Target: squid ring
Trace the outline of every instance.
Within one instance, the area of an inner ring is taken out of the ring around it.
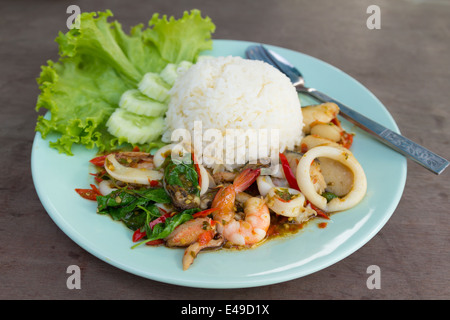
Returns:
[[[311,149],[305,153],[299,162],[296,173],[297,182],[301,191],[310,202],[319,208],[327,212],[332,212],[345,210],[354,206],[360,202],[366,193],[367,187],[367,180],[363,169],[357,160],[351,153],[335,147],[327,146],[318,146]],[[311,180],[310,175],[310,168],[313,161],[319,157],[323,157],[332,159],[337,161],[348,167],[353,172],[353,185],[348,194],[341,198],[335,198],[328,202],[327,199],[317,193]]]
[[[290,217],[297,217],[302,211],[305,202],[305,198],[303,194],[297,190],[289,188],[273,187],[269,191],[265,199],[267,206],[276,213],[283,216]]]

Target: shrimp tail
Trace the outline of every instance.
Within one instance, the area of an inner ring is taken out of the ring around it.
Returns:
[[[259,175],[261,170],[259,168],[257,169],[247,168],[238,175],[234,181],[233,184],[234,189],[236,193],[242,192],[243,191],[247,189],[250,185],[254,183]]]

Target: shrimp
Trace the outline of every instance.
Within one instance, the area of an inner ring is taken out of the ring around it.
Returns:
[[[270,224],[270,212],[264,200],[258,197],[252,197],[245,202],[244,206],[245,220],[235,220],[233,219],[223,226],[223,234],[226,240],[234,244],[243,246],[244,245],[252,245],[257,243],[264,239]]]
[[[213,214],[213,219],[223,225],[230,221],[234,218],[235,212],[235,206],[236,194],[241,192],[247,189],[256,179],[260,173],[260,169],[253,169],[249,168],[242,171],[234,180],[233,184],[231,184],[226,187],[222,187],[217,193],[212,203],[211,207],[217,209]]]
[[[260,169],[247,168],[239,174],[231,185],[222,188],[216,195],[211,206],[217,209],[213,214],[213,219],[221,225],[222,229],[222,233],[225,239],[230,242],[237,245],[251,245],[257,243],[265,238],[268,229],[270,225],[270,213],[268,208],[263,199],[256,197],[250,197],[244,204],[245,220],[234,220],[235,214],[235,208],[236,194],[244,191],[254,182],[260,173]]]

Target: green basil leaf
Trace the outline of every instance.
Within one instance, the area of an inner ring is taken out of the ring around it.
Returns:
[[[170,235],[175,228],[180,225],[192,219],[192,215],[188,213],[180,213],[166,219],[164,223],[162,223],[155,225],[151,233],[152,234],[147,234],[147,240],[145,241],[150,241],[165,238]]]
[[[322,193],[322,195],[325,199],[326,197],[327,202],[330,202],[332,199],[337,198],[339,197],[335,194],[331,192],[327,192],[329,191]]]
[[[172,161],[166,166],[164,172],[164,176],[165,182],[169,185],[176,185],[188,191],[190,194],[199,195],[200,191],[198,187],[198,176],[197,172],[193,163],[184,163],[182,162],[177,164]]]

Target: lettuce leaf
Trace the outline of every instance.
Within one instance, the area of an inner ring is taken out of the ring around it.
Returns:
[[[203,19],[199,10],[192,10],[191,13],[185,12],[182,19],[176,20],[171,16],[168,21],[166,14],[160,19],[158,14],[154,14],[148,25],[152,27],[151,31],[146,33],[145,37],[154,43],[163,58],[173,63],[178,63],[184,60],[193,62],[200,52],[212,48],[211,33],[215,32],[215,26],[211,21],[209,17]],[[172,35],[182,35],[175,37]]]
[[[132,27],[129,34],[124,32],[120,23],[116,21],[108,22],[108,18],[114,15],[108,10],[104,12],[81,13],[80,18],[80,29],[73,28],[63,35],[61,31],[55,41],[59,44],[59,62],[49,61],[43,66],[37,82],[41,91],[37,99],[36,110],[47,109],[50,113],[46,116],[38,116],[36,129],[45,140],[50,132],[61,134],[58,140],[49,142],[50,146],[65,154],[72,155],[72,144],[81,144],[89,148],[98,148],[99,152],[114,150],[120,147],[124,142],[108,133],[105,126],[107,119],[117,107],[122,93],[137,86],[143,75],[148,72],[160,72],[167,64],[185,60],[193,62],[201,51],[212,47],[211,34],[215,28],[209,18],[201,18],[199,10],[193,10],[189,13],[185,12],[181,19],[168,18],[159,19],[156,13],[149,22],[149,27],[144,29],[143,23]],[[155,141],[152,145],[161,145],[161,141]]]

